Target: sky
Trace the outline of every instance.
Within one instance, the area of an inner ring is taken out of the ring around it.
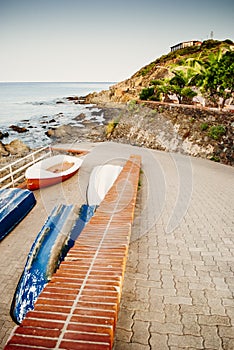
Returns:
[[[29,82],[33,81],[72,82],[94,82],[98,81],[117,82],[127,79],[140,69],[162,55],[170,52],[170,47],[182,41],[195,40],[206,40],[212,38],[219,40],[230,39],[234,41],[234,0],[199,0],[195,1],[181,0],[42,0],[0,0],[0,82]]]

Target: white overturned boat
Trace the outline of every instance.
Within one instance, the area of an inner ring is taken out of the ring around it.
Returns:
[[[113,185],[115,181],[120,173],[122,169],[122,166],[113,165],[109,164],[107,164],[100,166],[96,166],[93,170],[90,176],[88,188],[87,193],[87,201],[89,205],[93,205],[98,206],[104,198],[106,194],[110,189]]]
[[[42,160],[36,163],[31,166],[26,170],[25,175],[26,180],[28,189],[33,190],[44,187],[50,186],[66,180],[71,177],[77,172],[81,165],[83,161],[83,159],[77,157],[66,155],[57,155]]]

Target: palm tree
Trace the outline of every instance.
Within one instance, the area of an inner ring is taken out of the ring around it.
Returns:
[[[203,94],[207,99],[209,101],[218,106],[220,98],[222,99],[221,109],[224,105],[226,100],[231,97],[234,91],[234,52],[230,51],[226,51],[224,54],[221,50],[216,54],[210,55],[208,59],[204,64],[200,74],[197,77],[197,84],[200,88]]]
[[[193,88],[194,85],[193,82],[195,76],[194,69],[187,68],[186,66],[180,66],[173,70],[174,76],[169,81],[169,89],[172,94],[176,94],[177,97],[179,102],[180,103],[184,102],[191,103],[193,97],[197,95],[197,93]]]

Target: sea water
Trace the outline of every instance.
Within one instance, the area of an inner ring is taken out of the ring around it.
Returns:
[[[2,139],[2,143],[8,143],[14,139],[19,138],[29,146],[34,148],[40,146],[44,146],[52,141],[45,135],[46,130],[45,121],[50,122],[48,126],[53,127],[70,123],[75,117],[81,113],[86,113],[89,119],[88,111],[83,104],[76,104],[66,99],[67,97],[84,96],[90,93],[106,90],[114,83],[107,82],[34,82],[28,83],[0,83],[0,131],[4,133],[8,133],[9,137]],[[20,134],[13,131],[9,126],[14,125],[27,128],[28,132]],[[77,126],[81,126],[77,121]]]

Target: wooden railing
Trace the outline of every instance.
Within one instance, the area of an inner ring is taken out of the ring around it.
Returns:
[[[19,159],[7,165],[0,169],[0,188],[4,188],[13,187],[17,186],[19,183],[23,181],[24,177],[25,171],[28,167],[41,160],[47,157],[51,156],[52,152],[50,146],[46,146],[35,151],[22,158]]]

